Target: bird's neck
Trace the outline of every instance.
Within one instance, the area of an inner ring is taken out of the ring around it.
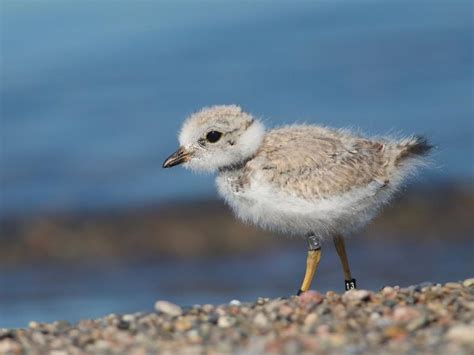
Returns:
[[[252,156],[248,158],[230,165],[223,167],[219,168],[219,174],[222,174],[232,172],[243,169],[246,165],[247,163],[253,159],[255,155]]]

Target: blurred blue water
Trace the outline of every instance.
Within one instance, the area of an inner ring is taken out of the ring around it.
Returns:
[[[316,1],[208,2],[42,1],[22,1],[6,0],[1,2],[1,168],[1,214],[127,206],[185,197],[207,196],[214,193],[211,177],[194,176],[182,170],[160,171],[161,162],[176,146],[176,135],[183,117],[202,106],[219,103],[238,103],[265,120],[269,126],[298,121],[357,127],[370,134],[397,133],[426,133],[440,146],[430,178],[473,177],[473,76],[472,1]]]
[[[103,265],[97,264],[60,266],[35,265],[0,271],[0,327],[26,327],[29,321],[51,322],[62,319],[72,321],[103,316],[109,313],[131,313],[139,311],[151,311],[156,299],[166,299],[182,305],[213,303],[226,303],[233,299],[244,301],[253,301],[258,297],[286,297],[295,293],[303,276],[306,256],[304,244],[302,240],[298,249],[268,250],[264,254],[247,255],[191,261],[165,261],[145,264],[123,265]],[[431,243],[427,245],[413,243],[395,244],[386,243],[368,244],[350,239],[348,247],[352,270],[361,288],[377,290],[386,285],[397,285],[406,286],[427,281],[444,283],[473,277],[474,263],[472,253],[474,242],[470,240],[460,244],[446,243]],[[342,267],[333,248],[326,248],[313,288],[321,292],[329,290],[343,291]]]

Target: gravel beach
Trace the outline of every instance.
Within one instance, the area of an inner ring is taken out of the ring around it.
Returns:
[[[0,354],[82,354],[87,353],[110,354],[147,354],[151,353],[174,354],[265,354],[327,354],[331,353],[354,354],[381,353],[397,354],[401,353],[474,354],[474,278],[458,282],[451,282],[443,285],[426,283],[405,288],[385,287],[378,292],[354,290],[341,294],[330,291],[323,295],[312,290],[299,297],[272,299],[261,298],[252,303],[242,303],[236,300],[224,305],[197,305],[190,307],[183,307],[164,301],[156,301],[154,313],[114,314],[95,320],[83,320],[74,325],[61,320],[47,325],[32,321],[27,329],[0,329]]]

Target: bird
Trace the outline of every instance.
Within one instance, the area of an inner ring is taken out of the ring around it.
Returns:
[[[397,138],[388,136],[376,137],[367,137],[349,130],[306,124],[294,124],[267,130],[261,120],[236,105],[217,105],[204,108],[190,115],[184,122],[178,137],[180,148],[163,162],[163,168],[169,168],[179,165],[194,171],[216,173],[217,191],[239,219],[267,230],[293,236],[301,236],[307,240],[306,271],[297,295],[309,290],[321,259],[321,250],[325,241],[332,239],[341,262],[344,276],[344,286],[346,291],[357,288],[357,282],[351,273],[344,239],[369,223],[392,198],[409,177],[428,164],[427,157],[433,147],[424,136],[418,135]]]

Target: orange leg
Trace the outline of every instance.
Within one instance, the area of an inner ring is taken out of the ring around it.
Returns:
[[[298,295],[309,290],[311,286],[312,281],[316,272],[320,261],[321,255],[321,245],[319,239],[313,235],[308,235],[308,250],[306,268],[305,276],[302,285],[297,294]]]
[[[344,238],[340,234],[333,237],[334,244],[337,252],[341,261],[344,273],[345,281],[345,287],[346,291],[352,289],[356,289],[356,280],[352,278],[345,246]]]

